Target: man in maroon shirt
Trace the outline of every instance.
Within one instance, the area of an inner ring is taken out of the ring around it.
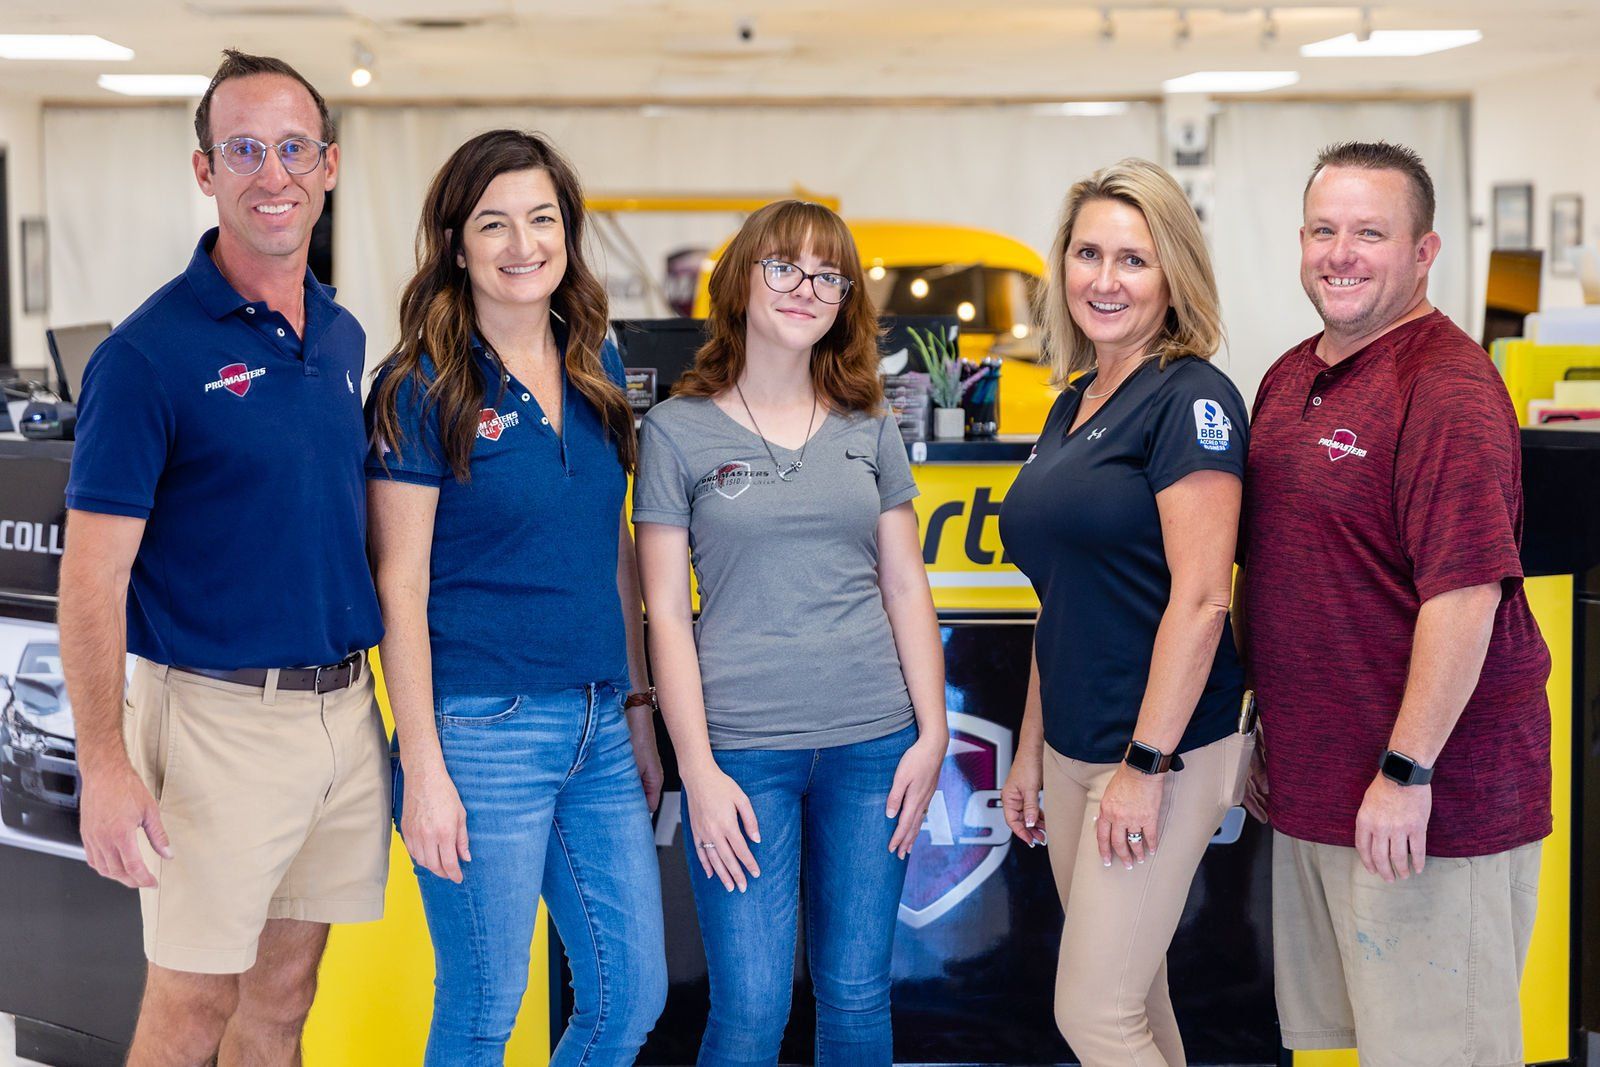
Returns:
[[[1522,1065],[1518,986],[1534,917],[1541,839],[1551,831],[1548,654],[1522,590],[1520,455],[1517,421],[1505,387],[1483,350],[1427,301],[1426,278],[1439,250],[1432,183],[1417,154],[1401,146],[1351,142],[1323,151],[1305,191],[1301,280],[1326,329],[1290,350],[1267,372],[1256,398],[1241,537],[1240,614],[1249,676],[1259,698],[1265,753],[1264,801],[1274,829],[1274,933],[1278,1002],[1285,1046],[1302,1049],[1358,1047],[1364,1065]]]

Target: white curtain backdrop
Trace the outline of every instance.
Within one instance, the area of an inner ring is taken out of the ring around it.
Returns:
[[[368,364],[373,366],[394,342],[397,294],[412,268],[414,231],[426,183],[451,151],[470,135],[499,125],[544,131],[573,159],[590,193],[782,193],[796,186],[840,198],[845,216],[963,223],[999,231],[1045,251],[1065,189],[1079,176],[1128,155],[1161,159],[1160,108],[1137,104],[1119,118],[1065,118],[1023,107],[790,109],[499,109],[464,107],[356,107],[343,112],[340,136],[344,157],[335,213],[335,279],[341,301],[361,319],[369,335]],[[1262,373],[1283,350],[1320,327],[1299,286],[1297,232],[1303,181],[1318,148],[1336,140],[1390,138],[1416,147],[1431,168],[1439,197],[1437,227],[1445,245],[1429,290],[1436,304],[1462,323],[1470,305],[1465,102],[1267,103],[1221,104],[1214,133],[1215,198],[1211,237],[1231,348],[1221,362],[1250,400]],[[190,170],[191,110],[185,106],[124,109],[47,108],[44,121],[45,178],[51,245],[52,324],[121,319],[185,265],[198,233],[215,222],[214,206],[197,190]],[[736,214],[624,216],[620,221],[652,273],[659,274],[664,255],[683,246],[715,246],[738,227]],[[640,281],[623,254],[592,243],[595,267],[606,277],[617,315],[644,312]]]
[[[1223,364],[1250,403],[1263,374],[1284,351],[1322,327],[1300,284],[1298,234],[1303,186],[1320,148],[1344,140],[1386,140],[1406,144],[1422,155],[1435,185],[1437,201],[1435,228],[1442,238],[1443,250],[1431,273],[1429,292],[1432,302],[1466,329],[1473,300],[1469,287],[1470,257],[1468,221],[1467,106],[1465,102],[1378,102],[1372,103],[1230,103],[1222,105],[1214,127],[1215,205],[1210,237],[1230,349]]]
[[[201,231],[215,224],[215,209],[196,184],[190,161],[195,146],[191,107],[117,108],[50,108],[44,111],[45,196],[49,238],[50,326],[100,321],[120,322],[156,289],[184,269]]]
[[[347,108],[340,131],[346,164],[336,212],[336,277],[341,300],[361,318],[370,336],[369,363],[393,344],[398,293],[413,268],[414,229],[427,182],[456,146],[475,133],[504,125],[543,132],[573,161],[591,195],[626,192],[679,195],[786,192],[797,185],[817,194],[838,196],[845,217],[911,219],[970,224],[1004,233],[1046,250],[1060,203],[1070,182],[1096,167],[1131,154],[1155,158],[1159,150],[1159,110],[1151,105],[1136,105],[1125,116],[1093,119],[1043,115],[1029,108],[653,109]],[[739,226],[737,215],[622,215],[622,225],[656,275],[666,254],[684,245],[717,246]],[[607,273],[615,314],[640,313],[636,281],[618,255],[596,250],[593,265]]]

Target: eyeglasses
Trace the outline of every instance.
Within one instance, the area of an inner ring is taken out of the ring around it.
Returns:
[[[275,145],[270,145],[252,137],[238,136],[213,144],[207,151],[219,149],[224,163],[230,171],[239,176],[255,175],[263,166],[270,150],[276,152],[283,167],[289,174],[302,175],[313,172],[322,162],[329,143],[302,136],[290,137]]]
[[[806,280],[811,280],[814,294],[820,301],[831,304],[839,304],[844,300],[852,285],[852,281],[840,273],[827,271],[808,274],[792,263],[774,258],[758,260],[763,269],[763,278],[769,289],[779,293],[789,293],[795,291]]]

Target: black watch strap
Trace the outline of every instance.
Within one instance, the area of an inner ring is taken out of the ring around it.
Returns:
[[[1380,771],[1387,778],[1402,786],[1413,786],[1429,784],[1433,775],[1433,768],[1420,765],[1416,760],[1397,751],[1390,749],[1385,751],[1380,763]]]
[[[1122,761],[1133,769],[1147,775],[1156,775],[1171,770],[1183,770],[1183,763],[1180,757],[1176,755],[1163,753],[1154,747],[1135,740],[1129,742]]]

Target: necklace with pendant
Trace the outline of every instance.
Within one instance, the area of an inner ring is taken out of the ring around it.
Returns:
[[[817,408],[817,397],[813,390],[813,405],[806,432],[806,437],[796,461],[786,466],[780,465],[768,441],[761,432],[749,406],[737,382],[734,388],[758,437],[760,437],[779,479],[786,482],[791,480],[803,466],[805,451],[809,444]]]

